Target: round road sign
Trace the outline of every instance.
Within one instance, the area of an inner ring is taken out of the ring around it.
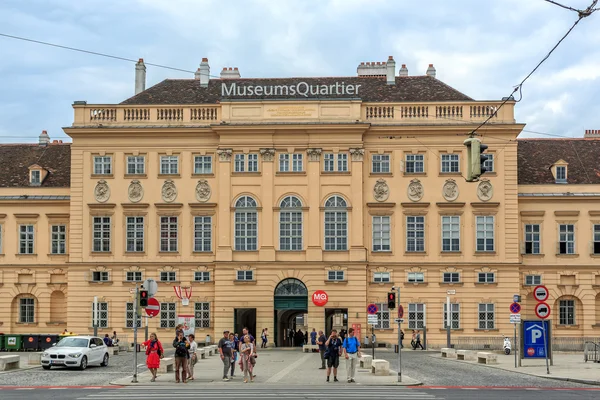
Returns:
[[[377,313],[378,312],[378,308],[376,304],[369,304],[367,307],[367,311],[369,315],[373,315]]]
[[[312,300],[315,305],[321,307],[326,305],[328,301],[328,296],[326,292],[322,290],[318,290],[313,293]]]
[[[548,304],[544,302],[539,302],[535,307],[535,312],[537,316],[541,319],[546,319],[550,314],[550,308]]]
[[[544,302],[548,299],[549,295],[549,291],[548,290],[545,286],[541,285],[534,287],[534,291],[533,294],[535,299],[539,302]]]
[[[403,318],[404,314],[404,310],[402,305],[398,305],[398,318],[401,319]]]
[[[519,314],[521,310],[521,308],[520,304],[515,302],[510,305],[510,310],[512,314]]]
[[[160,304],[157,299],[152,297],[148,299],[148,305],[145,309],[146,314],[151,317],[153,317],[158,315],[160,311]]]

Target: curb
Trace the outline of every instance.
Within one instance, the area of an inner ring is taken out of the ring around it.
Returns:
[[[35,365],[33,366],[29,366],[21,367],[17,369],[13,369],[5,371],[0,371],[0,375],[3,374],[14,373],[16,372],[29,370],[37,368],[41,368],[41,365]]]

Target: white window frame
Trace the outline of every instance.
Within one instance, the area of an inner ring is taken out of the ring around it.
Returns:
[[[495,329],[495,305],[492,303],[478,303],[478,329],[483,330],[491,330]]]
[[[332,196],[325,202],[324,223],[324,251],[346,251],[348,248],[348,220],[347,203],[341,196]],[[337,234],[341,232],[344,234]]]
[[[205,328],[210,328],[210,319],[211,315],[210,306],[210,302],[196,302],[194,305],[195,323],[195,327],[200,329]]]
[[[145,175],[145,156],[141,155],[133,156],[135,155],[127,155],[127,168],[126,175]]]
[[[30,184],[33,185],[40,185],[41,183],[41,171],[39,170],[32,170],[30,176]]]
[[[51,254],[66,254],[66,238],[67,236],[66,225],[62,224],[58,224],[54,225],[51,225]]]
[[[591,253],[594,254],[600,254],[600,224],[594,224],[592,227],[593,234],[592,249]],[[1,241],[0,243],[0,254],[1,252]],[[0,225],[0,229],[1,231],[1,227]]]
[[[210,271],[194,271],[194,282],[209,282],[210,280]]]
[[[534,286],[541,285],[542,283],[542,275],[534,274],[527,274],[529,275],[525,275],[524,284],[526,286]]]
[[[371,154],[371,174],[386,174],[391,172],[391,154]]]
[[[212,252],[212,216],[194,216],[194,252]]]
[[[212,165],[213,159],[212,155],[194,155],[194,174],[212,174],[213,170]]]
[[[234,215],[234,246],[235,251],[256,251],[258,248],[258,213],[256,200],[250,196],[242,196],[237,200]]]
[[[349,172],[348,165],[348,153],[336,153],[328,152],[323,155],[324,159],[323,166],[323,172]]]
[[[126,216],[126,252],[145,252],[145,220],[144,216]]]
[[[126,308],[125,313],[126,311],[125,319],[126,323],[125,328],[128,329],[133,329],[134,327],[134,315],[135,309],[134,311],[135,304],[132,302],[126,302]],[[142,316],[138,315],[137,325],[138,329],[142,327]]]
[[[98,307],[98,328],[107,328],[109,327],[108,320],[109,317],[108,304],[107,302],[99,302],[97,303]],[[92,302],[92,327],[93,325],[94,319],[95,303]]]
[[[373,282],[376,283],[391,283],[390,272],[374,272],[373,275]]]
[[[478,276],[477,283],[483,284],[488,283],[496,283],[495,277],[495,273],[491,272],[478,272]]]
[[[35,323],[35,309],[36,303],[35,298],[31,297],[21,297],[19,300],[19,323]]]
[[[101,156],[93,156],[93,165],[94,175],[112,175],[112,156]]]
[[[391,318],[390,311],[386,303],[377,303],[378,310],[376,314],[378,322],[374,327],[376,329],[385,330],[389,330],[393,329],[390,319]]]
[[[110,280],[110,276],[109,271],[91,271],[91,282],[109,282]]]
[[[372,252],[391,252],[391,216],[372,216]]]
[[[426,303],[408,303],[408,329],[414,330],[419,329],[425,329],[426,311]]]
[[[35,224],[19,224],[19,254],[35,254]]]
[[[160,302],[160,328],[175,328],[177,319],[177,315],[176,310],[177,307],[175,302]]]
[[[179,155],[160,155],[160,175],[179,175]]]
[[[567,167],[565,166],[556,166],[556,183],[567,183]]]
[[[448,284],[451,283],[460,283],[461,281],[460,276],[460,272],[452,272],[446,271],[448,272],[443,272],[442,283]]]
[[[179,224],[179,220],[178,216],[159,216],[160,230],[160,252],[178,252],[178,239],[179,237],[178,232]]]
[[[559,241],[558,250],[557,254],[564,255],[576,254],[575,229],[575,224],[559,224]],[[563,252],[561,248],[562,243],[565,243],[565,252]],[[562,230],[564,226],[564,231]]]
[[[143,275],[142,271],[126,271],[126,281],[129,282],[142,282],[143,280]]]
[[[244,153],[235,153],[234,156],[234,172],[238,173],[245,172],[246,170],[246,163],[245,158],[246,158]]]
[[[425,173],[425,168],[424,170],[425,162],[425,154],[406,154],[405,157],[405,170],[404,168],[406,174],[420,174]]]
[[[111,252],[111,228],[112,218],[109,216],[93,216],[92,219],[93,234],[92,243],[92,252]]]
[[[574,299],[560,299],[559,302],[559,325],[564,326],[569,326],[576,325],[576,303]]]
[[[287,196],[280,202],[279,223],[279,250],[284,251],[303,251],[303,216],[301,200],[295,196]]]
[[[406,252],[415,253],[421,253],[425,252],[425,216],[416,215],[418,216],[406,215]]]
[[[254,270],[237,270],[236,273],[236,280],[239,281],[254,281]]]
[[[495,171],[495,154],[493,153],[486,153],[487,157],[488,157],[486,161],[484,163],[484,168],[486,169],[485,173],[494,173]]]
[[[408,272],[407,275],[407,282],[410,283],[423,283],[425,282],[424,277],[424,273],[422,272]]]
[[[524,248],[523,250],[524,254],[541,254],[541,224],[524,224]],[[530,249],[528,249],[528,243],[530,243]]]
[[[177,272],[175,271],[160,271],[159,274],[160,282],[177,282]]]
[[[461,225],[460,216],[450,215],[441,217],[442,231],[442,252],[461,252],[461,244],[460,231]]]
[[[451,330],[460,329],[460,303],[450,303],[450,310]],[[447,329],[447,305],[445,302],[443,305],[443,329]]]
[[[476,218],[476,252],[495,252],[495,215],[477,215]],[[491,223],[491,236],[490,231],[488,228]]]
[[[346,271],[342,270],[328,270],[327,273],[327,280],[330,281],[345,281],[346,279]]]
[[[445,153],[440,156],[441,164],[440,168],[441,173],[460,173],[460,154],[456,153]]]

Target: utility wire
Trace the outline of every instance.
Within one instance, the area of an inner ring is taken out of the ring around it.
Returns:
[[[544,0],[547,2],[556,5],[565,9],[570,10],[576,12],[580,12],[580,10],[574,8],[569,6],[566,6],[555,1],[551,0]]]

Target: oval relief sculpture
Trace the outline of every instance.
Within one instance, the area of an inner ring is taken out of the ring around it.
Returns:
[[[444,198],[448,201],[454,201],[458,198],[459,194],[459,189],[457,184],[455,180],[453,179],[447,179],[443,187],[442,193]]]
[[[97,202],[103,203],[109,200],[110,196],[110,189],[106,181],[105,180],[101,180],[97,182],[97,183],[94,190],[94,195]]]
[[[129,199],[131,202],[136,203],[142,200],[144,192],[141,183],[137,180],[133,180],[130,184],[128,190],[128,195]]]
[[[418,202],[419,201],[423,198],[424,194],[424,189],[419,179],[413,179],[408,186],[407,193],[409,199],[414,202]]]
[[[489,201],[493,196],[493,187],[490,181],[486,180],[482,180],[479,184],[477,190],[477,195],[480,200],[484,202]]]
[[[207,180],[203,179],[203,180],[198,181],[198,183],[195,190],[196,194],[196,197],[199,202],[206,202],[210,199],[211,195],[211,189],[209,185]]]
[[[373,189],[375,201],[376,200],[380,202],[386,201],[389,197],[389,187],[387,183],[384,179],[378,179]]]
[[[164,202],[170,203],[174,201],[177,197],[177,189],[173,180],[168,180],[164,182],[162,189],[162,198]]]

